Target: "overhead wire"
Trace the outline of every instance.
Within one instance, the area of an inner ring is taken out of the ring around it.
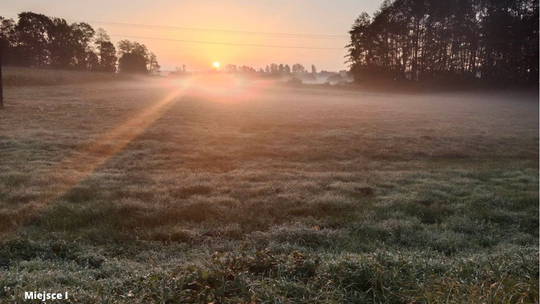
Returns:
[[[123,35],[109,34],[109,36],[118,37],[130,38],[143,39],[156,40],[178,42],[194,43],[203,44],[225,45],[232,46],[237,46],[258,47],[277,48],[300,49],[325,50],[344,50],[344,48],[317,47],[300,46],[282,45],[257,44],[232,43],[222,42],[205,41],[195,40],[175,39],[148,37],[139,36]]]
[[[150,29],[169,30],[185,31],[206,32],[210,32],[228,34],[243,35],[266,36],[292,37],[297,38],[322,39],[343,39],[350,37],[346,35],[316,34],[296,33],[271,32],[255,31],[228,30],[222,29],[196,28],[197,27],[185,27],[169,26],[145,24],[128,23],[105,21],[70,19],[65,19],[63,20],[74,22],[81,22],[114,26]],[[17,17],[9,16],[11,18],[15,18]]]

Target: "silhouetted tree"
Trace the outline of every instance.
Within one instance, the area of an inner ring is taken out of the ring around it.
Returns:
[[[278,73],[279,71],[278,65],[274,63],[271,63],[270,68],[270,73]]]
[[[291,69],[289,65],[287,64],[284,69],[285,73],[290,74],[291,73]]]
[[[56,18],[52,18],[48,24],[46,30],[46,35],[49,41],[47,48],[49,56],[48,65],[54,68],[69,69],[75,60],[76,54],[78,50],[74,49],[78,47],[73,40],[70,26],[64,19]]]
[[[90,51],[86,53],[85,62],[85,66],[86,70],[93,71],[100,71],[100,61],[98,55],[94,51]]]
[[[124,55],[125,54],[131,53],[133,49],[133,44],[131,41],[127,40],[122,40],[117,43],[117,55],[120,57]]]
[[[94,29],[90,25],[86,23],[82,22],[83,23],[73,23],[71,26],[71,32],[72,44],[74,51],[74,60],[73,64],[76,69],[85,70],[97,70],[99,65],[98,61],[98,57],[91,43],[95,33]]]
[[[158,74],[159,72],[160,66],[157,61],[157,58],[154,53],[150,52],[145,45],[137,42],[132,42],[128,40],[122,40],[118,42],[118,56],[120,57],[119,64],[119,72],[138,73],[143,73]],[[145,67],[144,70],[141,67],[141,62],[144,62]]]
[[[99,70],[105,72],[116,72],[116,65],[117,59],[116,54],[116,50],[113,43],[110,40],[110,38],[106,32],[106,31],[100,28],[96,31],[96,38],[95,42],[99,57]]]
[[[187,72],[186,65],[181,65],[183,66],[177,66],[175,69],[175,71],[170,72],[168,76],[177,77],[184,77],[189,75],[191,74]]]
[[[0,50],[2,53],[2,65],[10,65],[14,63],[16,58],[16,46],[17,40],[15,28],[15,23],[13,19],[9,19],[0,17]]]
[[[143,57],[148,60],[149,56],[149,52],[146,46],[137,42],[132,42],[128,40],[122,40],[117,43],[118,54],[119,58],[125,54],[131,53],[139,55]]]
[[[248,66],[242,65],[244,66],[239,67],[239,71],[243,73],[254,73],[257,71],[253,68]]]
[[[29,12],[23,12],[19,14],[19,20],[15,28],[18,37],[17,48],[18,57],[17,64],[20,65],[34,67],[41,67],[46,66],[49,62],[49,50],[47,49],[50,41],[47,32],[51,27],[52,20],[45,15]]]
[[[380,79],[387,81],[409,80],[414,81],[440,80],[446,83],[450,81],[466,81],[470,79],[480,79],[490,82],[504,83],[530,81],[538,82],[538,0],[397,0],[385,1],[378,12],[372,17],[365,13],[361,14],[350,31],[351,41],[349,45],[349,69],[357,82]]]
[[[230,73],[234,73],[238,72],[237,66],[233,64],[227,64],[224,69],[226,73],[227,72]]]
[[[294,64],[292,68],[292,73],[297,74],[306,72],[305,71],[305,70],[304,66],[298,63],[296,64]]]
[[[144,74],[148,73],[147,66],[147,60],[142,55],[135,53],[124,53],[119,60],[119,64],[118,68],[120,73],[129,73]]]
[[[159,75],[160,73],[160,69],[161,67],[157,61],[157,57],[153,52],[149,52],[148,57],[148,70],[151,75]]]
[[[98,71],[115,72],[117,59],[115,48],[106,32],[102,29],[95,30],[88,24],[83,22],[70,24],[60,18],[51,18],[44,15],[30,12],[21,12],[17,23],[10,19],[0,17],[0,46],[4,56],[4,64],[34,67],[48,67],[66,69],[93,70]],[[155,54],[149,51],[145,45],[127,40],[121,40],[118,45],[118,56],[133,54],[138,56],[127,56],[124,61],[130,65],[124,69],[132,72],[134,63],[138,68],[133,69],[141,72],[139,66],[140,56],[144,59],[146,70],[153,74],[158,74],[160,67]]]

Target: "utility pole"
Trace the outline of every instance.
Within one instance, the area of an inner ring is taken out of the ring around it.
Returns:
[[[3,39],[0,39],[0,109],[3,109],[4,107],[3,94],[3,83],[2,78],[3,80],[2,73],[2,51]],[[0,38],[3,38],[1,34],[0,36]],[[0,32],[1,33],[1,30]]]

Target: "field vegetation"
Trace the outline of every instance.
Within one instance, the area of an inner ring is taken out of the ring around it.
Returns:
[[[539,283],[538,124],[538,93],[389,94],[279,86],[246,87],[247,94],[233,99],[231,91],[183,90],[183,80],[147,80],[138,82],[95,83],[59,86],[11,86],[6,89],[6,108],[0,115],[0,303],[23,302],[24,291],[68,291],[72,302],[87,303],[537,303]]]
[[[104,82],[124,80],[131,80],[140,79],[141,76],[130,74],[109,73],[84,71],[68,70],[42,69],[18,67],[2,67],[3,71],[3,81],[4,85],[9,87],[14,86],[48,86],[72,84],[78,84],[94,82]]]

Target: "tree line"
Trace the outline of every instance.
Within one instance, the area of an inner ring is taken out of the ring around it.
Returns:
[[[272,63],[264,68],[259,68],[259,70],[248,66],[238,66],[234,64],[228,64],[224,67],[224,71],[230,73],[248,73],[271,74],[304,74],[309,72],[302,64],[297,63],[292,65],[292,67],[287,64],[280,64]],[[317,70],[315,65],[311,65],[311,74],[317,74]]]
[[[386,0],[381,7],[372,17],[363,12],[355,22],[350,32],[351,39],[348,57],[350,71],[354,76],[356,82],[374,81],[415,81],[420,82],[439,81],[443,83],[456,83],[475,80],[493,84],[512,83],[538,83],[539,31],[539,7],[538,0],[398,0],[392,1]]]
[[[280,64],[270,63],[272,64],[266,66],[264,70],[260,68],[259,72],[264,73],[268,73],[272,74],[276,73],[287,74],[301,74],[308,73],[308,71],[302,64],[298,63],[292,65],[292,67],[287,64],[283,65],[284,64]],[[315,65],[311,65],[311,73],[316,75],[317,71]]]
[[[101,29],[95,30],[88,24],[83,22],[68,23],[65,19],[46,16],[46,15],[29,12],[23,12],[18,15],[18,21],[0,17],[0,50],[2,54],[2,64],[7,65],[27,67],[65,69],[110,72],[143,73],[158,74],[160,68],[155,54],[149,51],[144,44],[123,40],[118,43],[116,49],[105,30]]]

